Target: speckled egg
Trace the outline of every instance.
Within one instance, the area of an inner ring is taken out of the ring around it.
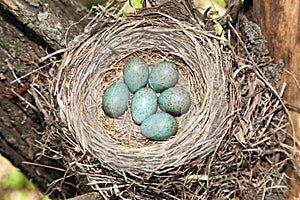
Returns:
[[[149,70],[148,65],[142,58],[138,57],[132,57],[125,63],[123,71],[124,81],[127,85],[129,89],[132,93],[136,92],[137,90],[143,87],[147,84],[149,76]]]
[[[111,117],[117,117],[123,114],[127,109],[127,104],[130,98],[130,93],[128,88],[126,84],[122,82],[118,82],[113,84],[105,91],[103,96],[102,97],[102,107],[106,114],[107,114]]]
[[[178,128],[178,124],[175,118],[171,115],[167,113],[163,112],[159,113],[157,113],[152,115],[144,120],[141,126],[141,133],[146,137],[150,139],[157,140],[164,140],[168,138],[176,133]]]
[[[189,108],[191,103],[190,94],[185,90],[181,88],[177,87],[172,87],[163,91],[159,97],[158,101],[161,108],[163,110],[171,114],[177,115],[182,114],[188,111]]]
[[[150,87],[154,89],[156,92],[160,92],[168,88],[175,86],[178,80],[179,74],[177,67],[173,62],[164,61],[159,63],[151,70],[149,77],[149,81]]]
[[[131,111],[133,120],[138,124],[141,124],[143,121],[145,119],[156,112],[158,106],[157,101],[157,97],[155,91],[150,88],[141,88],[136,92],[132,98],[131,105]]]

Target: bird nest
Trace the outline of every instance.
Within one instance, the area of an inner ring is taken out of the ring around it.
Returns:
[[[224,46],[224,41],[216,35],[214,31],[208,31],[203,25],[182,21],[162,12],[152,12],[146,11],[134,16],[116,19],[99,17],[88,26],[86,33],[78,37],[69,44],[57,73],[52,93],[59,110],[50,112],[57,120],[55,127],[52,122],[48,129],[51,136],[47,135],[47,144],[56,151],[60,151],[67,167],[78,175],[81,184],[82,178],[95,190],[99,191],[104,199],[116,196],[120,198],[145,199],[228,199],[237,198],[245,199],[273,198],[274,194],[283,197],[287,194],[287,182],[284,169],[294,160],[283,144],[288,135],[286,132],[287,118],[279,95],[261,72],[269,70],[270,62],[260,62],[260,55],[250,59],[243,48],[238,55],[230,45]],[[141,57],[152,67],[160,61],[172,61],[179,67],[179,80],[177,84],[190,92],[192,104],[188,112],[176,118],[180,127],[175,135],[164,141],[149,140],[141,135],[139,126],[134,123],[129,111],[117,118],[111,118],[104,113],[101,106],[103,93],[112,83],[123,81],[122,70],[125,62],[132,56]],[[58,149],[53,143],[62,143]],[[255,63],[259,64],[260,70]]]

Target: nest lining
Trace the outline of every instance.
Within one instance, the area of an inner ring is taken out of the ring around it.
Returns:
[[[62,87],[57,98],[63,103],[62,110],[71,129],[75,134],[83,148],[88,150],[103,163],[117,169],[129,170],[133,172],[155,172],[160,174],[160,170],[170,170],[183,164],[196,157],[203,157],[212,151],[214,142],[219,135],[215,133],[217,126],[222,121],[227,109],[227,104],[224,85],[224,74],[221,70],[226,66],[222,66],[220,51],[216,48],[216,41],[208,40],[206,35],[202,35],[203,29],[189,27],[174,19],[173,24],[166,26],[166,21],[156,20],[143,20],[131,18],[120,20],[110,28],[92,35],[88,35],[80,45],[70,51],[64,60],[61,70],[61,78],[63,83],[67,83],[69,87]],[[153,64],[163,60],[169,60],[179,64],[180,79],[178,85],[188,90],[191,94],[192,104],[188,112],[179,118],[179,130],[175,136],[166,141],[153,141],[140,137],[138,128],[131,119],[129,112],[117,119],[112,119],[105,115],[101,108],[101,97],[105,89],[113,83],[122,80],[122,64],[132,55],[144,57],[148,63]]]
[[[143,153],[146,149],[150,152],[156,150],[163,142],[146,139],[140,133],[140,126],[135,124],[131,119],[130,113],[128,110],[125,115],[118,119],[108,118],[101,108],[102,98],[104,91],[109,87],[111,83],[123,81],[122,75],[122,70],[126,60],[129,58],[127,57],[121,60],[120,62],[113,64],[113,66],[109,68],[109,72],[104,72],[103,75],[99,81],[99,85],[97,89],[98,94],[97,99],[98,104],[97,111],[98,120],[100,124],[102,134],[107,134],[107,138],[109,139],[111,144],[119,145],[120,149],[123,146],[129,151],[137,153]],[[134,56],[138,56],[144,58],[149,65],[150,69],[156,64],[164,60],[172,61],[178,66],[179,74],[180,74],[178,82],[176,85],[177,86],[190,90],[189,86],[191,81],[188,77],[189,72],[187,68],[183,62],[179,62],[181,59],[166,55],[162,56],[162,52],[157,52],[150,50],[146,52],[141,51],[134,53]],[[186,115],[176,117],[179,124],[186,119],[189,114],[184,114]],[[203,94],[203,88],[197,88],[199,94]],[[195,101],[200,101],[200,98],[195,98]],[[191,90],[194,90],[193,85]],[[192,95],[196,97],[196,94]],[[158,107],[158,113],[160,110]]]

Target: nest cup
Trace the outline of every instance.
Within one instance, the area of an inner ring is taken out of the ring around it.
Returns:
[[[61,110],[61,117],[68,125],[70,132],[75,135],[76,142],[83,150],[87,150],[103,164],[108,168],[114,170],[124,170],[136,174],[145,173],[155,173],[159,174],[187,164],[196,159],[200,161],[214,150],[228,107],[226,95],[224,72],[226,62],[222,62],[221,54],[216,41],[203,30],[200,25],[193,26],[165,15],[159,15],[155,18],[128,17],[112,23],[108,23],[104,26],[95,26],[91,28],[90,32],[82,36],[70,46],[65,56],[58,75],[59,82],[57,99]],[[140,133],[139,127],[132,120],[129,111],[115,119],[111,118],[104,113],[101,106],[102,93],[112,84],[123,80],[122,70],[126,60],[133,56],[141,56],[152,67],[157,63],[165,60],[174,62],[178,67],[180,75],[177,85],[184,88],[190,92],[192,104],[188,112],[177,118],[179,125],[178,133],[165,141],[155,141],[144,138]]]

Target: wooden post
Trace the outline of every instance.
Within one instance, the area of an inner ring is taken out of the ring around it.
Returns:
[[[287,102],[300,107],[300,0],[280,0],[276,1],[272,0],[253,0],[253,12],[254,16],[261,28],[263,33],[267,40],[271,56],[277,61],[279,59],[283,59],[284,63],[284,72],[282,78],[282,83],[286,83],[287,87],[285,91],[284,98]],[[300,141],[300,112],[291,109],[290,112],[296,136]],[[300,187],[295,180],[292,184],[289,199],[295,199],[300,197]],[[297,154],[296,160],[299,168],[300,164],[300,154]]]

